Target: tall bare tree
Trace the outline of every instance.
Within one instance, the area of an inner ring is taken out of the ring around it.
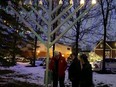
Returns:
[[[105,59],[106,55],[105,57],[106,45],[106,39],[107,35],[108,23],[110,15],[111,8],[113,0],[101,0],[99,1],[100,3],[101,9],[103,22],[104,35],[103,42],[103,60],[102,71],[105,72],[106,71],[105,64]]]

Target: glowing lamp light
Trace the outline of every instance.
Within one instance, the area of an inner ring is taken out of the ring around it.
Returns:
[[[73,0],[70,0],[69,4],[70,2],[71,6],[73,4]]]
[[[6,20],[4,20],[4,23],[6,23]]]
[[[38,53],[40,53],[39,49],[37,52]]]
[[[116,47],[116,42],[115,45]]]
[[[92,2],[91,2],[93,5],[97,3],[96,0],[92,0]]]
[[[85,4],[85,0],[80,0],[80,4],[83,5]]]
[[[63,53],[62,56],[63,57],[64,57]]]
[[[32,5],[32,1],[30,0],[29,1],[29,5]]]
[[[69,54],[72,54],[72,52],[69,52]]]
[[[19,1],[19,5],[22,5],[22,3],[23,2]]]
[[[63,1],[61,0],[59,2],[59,4],[63,4]]]
[[[30,31],[26,31],[27,34],[32,33]]]
[[[26,1],[25,0],[23,4],[26,5]]]
[[[42,0],[40,0],[39,3],[40,5],[44,5],[43,4]]]

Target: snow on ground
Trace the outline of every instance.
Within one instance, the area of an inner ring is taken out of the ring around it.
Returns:
[[[16,71],[14,73],[10,75],[11,74],[5,75],[0,75],[0,77],[4,78],[8,78],[9,77],[15,80],[24,81],[25,83],[25,81],[30,83],[41,84],[39,85],[44,85],[44,74],[45,70],[42,66],[34,67],[26,67],[27,65],[27,63],[18,63],[17,65],[12,67],[8,67],[4,68],[5,67],[0,67],[0,70],[4,70],[4,69]],[[102,85],[108,85],[108,87],[116,87],[116,81],[115,77],[116,79],[116,74],[99,74],[94,72],[93,75],[93,81],[95,85],[95,87],[102,87]],[[67,83],[65,84],[69,83],[68,76],[68,72],[66,71],[65,83]],[[19,75],[21,76],[18,76]]]
[[[2,70],[6,69],[4,70],[8,69],[6,70],[12,70],[16,72],[12,74],[15,76],[13,79],[21,81],[24,81],[32,83],[41,84],[45,84],[43,83],[44,81],[43,77],[44,79],[44,71],[46,70],[41,67],[25,67],[29,65],[30,64],[25,63],[18,63],[17,66],[5,68],[3,67],[1,67],[1,71]],[[18,74],[23,75],[19,77],[20,76],[16,77],[18,75],[20,75]],[[22,76],[26,76],[27,77],[22,78]]]

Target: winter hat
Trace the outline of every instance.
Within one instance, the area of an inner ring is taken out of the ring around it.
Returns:
[[[88,61],[88,58],[86,54],[81,54],[80,56],[81,60],[82,58],[85,62]]]
[[[54,54],[55,56],[60,54],[59,53],[58,51],[54,51]]]

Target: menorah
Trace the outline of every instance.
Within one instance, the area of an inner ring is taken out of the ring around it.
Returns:
[[[31,15],[27,14],[30,19],[31,20],[35,23],[38,28],[47,36],[47,41],[44,41],[44,39],[42,39],[40,35],[35,31],[34,30],[32,26],[31,28],[31,26],[25,19],[22,15],[21,13],[20,13],[14,8],[13,3],[12,4],[10,0],[8,3],[9,7],[10,7],[12,11],[13,9],[14,14],[16,14],[20,19],[31,31],[32,32],[33,32],[35,36],[37,36],[38,39],[46,46],[47,50],[46,68],[46,72],[45,77],[46,75],[45,82],[45,87],[48,87],[48,73],[49,57],[49,48],[54,44],[69,30],[85,15],[86,15],[91,8],[96,4],[96,0],[91,0],[91,5],[85,10],[76,18],[75,19],[71,24],[64,29],[63,29],[62,33],[53,40],[51,42],[51,36],[59,30],[61,26],[63,26],[66,22],[70,20],[71,16],[72,17],[84,6],[85,2],[84,0],[80,0],[80,2],[79,6],[78,6],[74,9],[72,13],[71,13],[61,22],[54,28],[56,29],[52,29],[53,24],[57,21],[58,21],[58,19],[62,18],[63,15],[73,7],[73,0],[69,0],[69,2],[67,3],[69,3],[67,7],[63,9],[63,11],[58,14],[57,15],[54,19],[52,19],[52,15],[60,9],[63,5],[63,1],[61,0],[58,1],[60,2],[55,4],[57,5],[53,8],[53,1],[51,0],[47,0],[48,4],[49,3],[47,8],[45,8],[45,6],[43,4],[42,0],[38,0],[38,7],[42,9],[42,11],[44,11],[47,15],[48,17],[47,18],[40,14],[37,9],[33,6],[32,1],[33,0],[26,0],[23,4],[20,0],[18,7],[18,8],[22,9],[23,12],[28,13],[28,12],[23,6],[25,5],[29,7],[33,12],[34,13],[41,18],[42,22],[43,20],[44,22],[47,26],[47,31],[34,19],[33,18]]]

